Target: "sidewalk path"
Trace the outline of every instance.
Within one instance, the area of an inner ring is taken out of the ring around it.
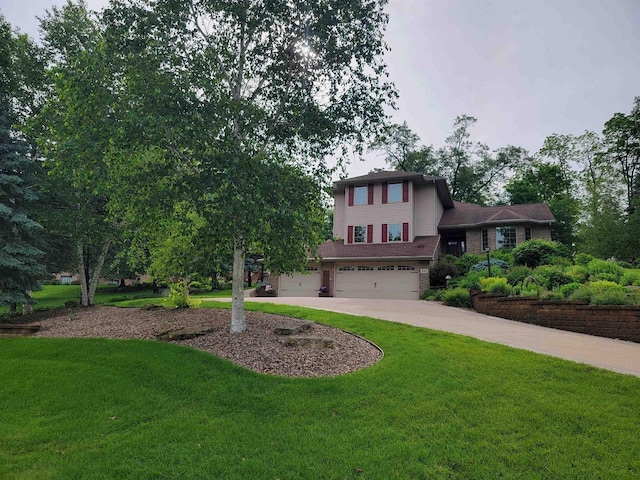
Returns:
[[[564,331],[483,315],[470,310],[449,307],[433,302],[424,301],[339,298],[293,297],[252,297],[246,296],[245,301],[283,304],[327,310],[342,313],[365,316],[464,335],[496,343],[550,355],[622,373],[634,375],[640,377],[640,344]]]

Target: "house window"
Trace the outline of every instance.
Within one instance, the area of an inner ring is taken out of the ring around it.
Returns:
[[[368,185],[362,186],[356,186],[354,190],[354,205],[367,205],[369,196],[368,191]]]
[[[402,240],[402,225],[400,224],[389,224],[387,230],[388,234],[387,238],[389,242],[398,242]]]
[[[358,272],[359,271],[373,271],[374,269],[374,267],[370,266],[361,266],[361,265],[357,267]]]
[[[527,241],[532,239],[532,228],[530,227],[525,227],[525,240]]]
[[[354,229],[354,243],[366,243],[367,241],[367,227],[365,226],[355,226]]]
[[[404,265],[400,265],[397,267],[398,271],[415,271],[415,267],[414,266]]]
[[[398,202],[402,202],[403,198],[403,185],[400,181],[400,183],[392,183],[388,184],[387,198],[389,203]]]
[[[391,265],[386,265],[388,266],[381,266],[377,268],[380,271],[393,271],[395,270],[395,266]]]
[[[482,237],[482,250],[485,251],[489,249],[488,232],[488,230],[486,229],[482,229],[481,233]]]
[[[509,227],[496,227],[496,249],[514,247],[516,246],[516,228],[511,226]]]
[[[339,267],[338,271],[342,272],[347,271],[355,271],[355,267],[353,266],[341,266],[343,267]]]
[[[318,267],[311,266],[307,266],[306,268],[305,266],[305,270],[310,272],[311,271],[318,271]]]

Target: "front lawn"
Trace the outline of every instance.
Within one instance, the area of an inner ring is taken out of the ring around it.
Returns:
[[[145,341],[73,340],[21,338],[0,340],[0,478],[178,478],[271,479],[508,478],[638,478],[640,474],[640,379],[468,338],[379,320],[295,307],[248,303],[246,308],[306,318],[341,327],[367,337],[383,349],[386,357],[374,366],[347,376],[319,379],[290,379],[256,374],[205,353],[180,346]],[[227,303],[206,302],[206,306],[229,308]]]

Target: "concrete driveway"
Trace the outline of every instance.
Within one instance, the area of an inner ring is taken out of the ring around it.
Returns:
[[[377,300],[345,298],[289,297],[247,297],[245,301],[283,304],[308,307],[355,315],[365,316],[464,335],[496,343],[550,355],[622,373],[634,375],[640,377],[640,344],[557,330],[484,315],[468,310],[449,307],[433,302],[405,300]]]

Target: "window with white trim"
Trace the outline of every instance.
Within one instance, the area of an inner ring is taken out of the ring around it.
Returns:
[[[512,226],[508,226],[504,227],[496,227],[496,248],[499,249],[503,248],[516,247],[516,228]]]
[[[306,269],[304,270],[309,271],[318,271],[318,267],[312,266],[308,266],[304,268]]]
[[[398,183],[389,183],[387,191],[387,199],[388,203],[402,202],[403,198],[403,186],[402,181]]]
[[[485,251],[489,249],[488,232],[488,230],[486,229],[482,229],[481,233],[482,237],[482,250]]]
[[[368,184],[363,186],[356,186],[354,189],[354,205],[368,205]]]
[[[371,266],[365,266],[359,265],[357,268],[358,271],[372,271],[375,269]]]
[[[396,242],[402,241],[402,225],[400,224],[389,224],[387,230],[388,234],[388,242]]]
[[[399,270],[397,271],[415,271],[415,267],[414,266],[404,265],[398,265],[397,269]]]
[[[366,243],[367,241],[367,227],[365,226],[354,226],[354,237],[353,239],[354,243]]]
[[[347,271],[355,271],[355,267],[353,266],[341,266],[343,267],[339,267],[338,271],[342,272]]]
[[[391,265],[387,265],[385,266],[381,266],[377,268],[377,270],[382,271],[393,271],[395,270],[395,266]]]

